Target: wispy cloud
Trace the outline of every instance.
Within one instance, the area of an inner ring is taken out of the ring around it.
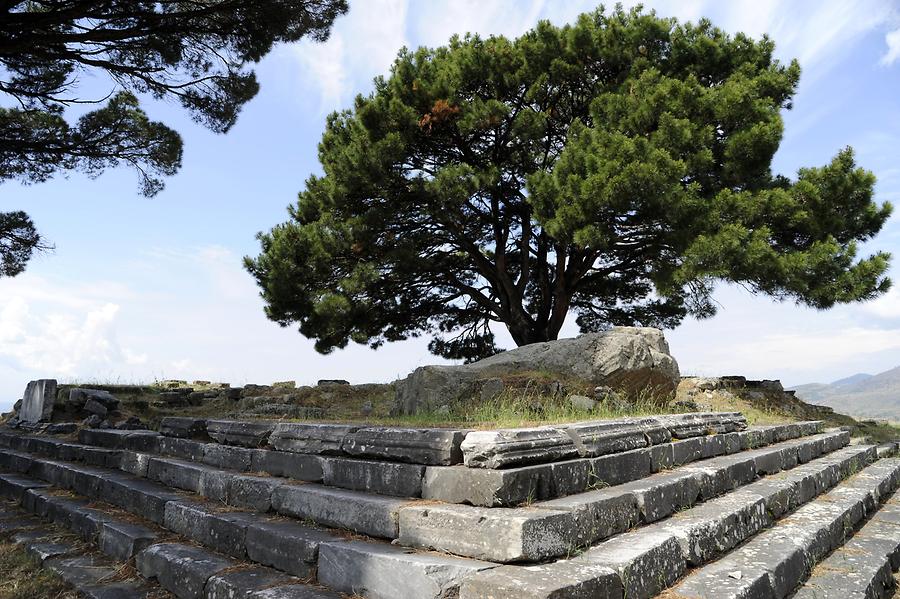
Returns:
[[[885,41],[888,49],[881,59],[880,64],[887,66],[893,65],[900,57],[900,28],[889,32],[885,36]]]

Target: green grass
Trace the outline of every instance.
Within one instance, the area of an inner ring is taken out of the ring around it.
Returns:
[[[42,569],[39,563],[28,556],[25,550],[3,539],[0,543],[0,599],[76,599],[79,595],[58,576],[49,570]]]

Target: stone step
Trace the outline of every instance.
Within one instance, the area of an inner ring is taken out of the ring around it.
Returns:
[[[422,498],[451,503],[464,503],[485,507],[511,507],[527,502],[557,498],[584,491],[593,485],[613,485],[640,479],[653,473],[699,460],[756,448],[820,432],[821,421],[806,422],[750,428],[739,432],[725,432],[699,437],[677,439],[667,436],[648,446],[640,441],[645,430],[655,430],[646,425],[633,427],[634,439],[622,432],[620,451],[599,457],[573,459],[548,463],[499,469],[471,468],[463,466],[430,466],[426,468],[422,488]],[[614,436],[615,426],[611,426],[610,437]]]
[[[900,569],[900,498],[894,497],[882,506],[855,535],[815,567],[807,581],[793,597],[797,599],[879,599],[893,596],[895,584],[892,572]]]
[[[538,566],[504,566],[471,577],[462,585],[460,599],[502,597],[516,589],[529,589],[521,597],[547,599],[561,597],[593,597],[594,589],[603,588],[609,597],[649,598],[669,587],[692,565],[699,564],[728,551],[764,529],[793,506],[809,501],[876,458],[874,447],[853,446],[845,448],[782,473],[768,476],[721,497],[684,511],[666,520],[626,532],[580,552],[575,550],[570,558]]]
[[[824,495],[800,507],[775,525],[724,557],[693,572],[674,588],[675,595],[687,599],[723,599],[752,597],[781,599],[790,595],[806,580],[812,569],[834,550],[841,547],[857,526],[878,511],[879,505],[900,485],[900,458],[887,458],[873,464]]]
[[[595,457],[667,442],[672,440],[738,431],[747,428],[746,419],[739,413],[697,413],[664,416],[583,422],[540,427],[468,432],[460,447],[465,467],[497,469],[567,460],[576,457]]]
[[[340,580],[353,574],[359,584],[372,589],[370,596],[388,596],[391,577],[409,577],[405,595],[391,594],[392,599],[411,599],[428,598],[423,589],[431,589],[441,598],[459,586],[462,577],[494,565],[492,564],[419,552],[374,541],[357,541],[353,547],[343,547],[348,541],[327,531],[306,526],[294,520],[227,508],[183,494],[176,494],[163,503],[154,505],[153,519],[167,529],[230,557],[267,565],[303,577],[318,575],[329,580]],[[284,514],[320,520],[357,518],[367,529],[387,535],[396,533],[396,509],[375,510],[372,503],[353,505],[363,494],[302,484],[297,486],[285,485],[278,488],[289,490],[273,502],[273,507]],[[32,468],[48,475],[70,489],[77,485],[89,493],[89,497],[107,500],[136,515],[144,515],[148,501],[139,499],[144,492],[155,498],[172,492],[162,485],[121,473],[104,476],[98,468],[33,459]],[[353,573],[340,573],[347,569],[347,555],[356,556],[367,546],[372,548],[364,562],[383,565],[391,575],[386,578],[368,577],[365,567]],[[95,487],[80,479],[114,478],[119,486],[129,481],[137,487],[136,495],[107,494],[104,487]],[[24,494],[34,483],[19,475],[0,475],[0,487],[5,478],[13,478]],[[327,563],[320,561],[318,553],[326,543],[332,557]],[[375,502],[391,500],[383,497],[372,496]],[[22,464],[27,454],[21,454],[17,462]],[[0,456],[13,451],[0,449]],[[55,475],[58,470],[72,475]],[[161,520],[156,514],[161,508],[163,513]],[[287,492],[293,488],[301,493]]]
[[[510,506],[582,492],[592,485],[621,483],[692,461],[756,447],[816,432],[822,426],[818,421],[761,427],[672,441],[667,428],[665,436],[653,440],[656,445],[597,458],[585,458],[502,470],[414,464],[410,452],[432,444],[431,452],[453,453],[462,436],[442,431],[420,431],[405,443],[395,432],[410,433],[407,429],[356,428],[344,425],[320,425],[285,423],[273,426],[276,433],[283,430],[293,436],[288,439],[272,434],[273,444],[290,449],[300,436],[305,450],[330,452],[320,437],[336,436],[346,452],[379,459],[366,459],[313,455],[266,449],[255,449],[160,435],[153,432],[85,429],[79,432],[80,445],[52,439],[0,433],[0,444],[54,458],[83,461],[92,465],[118,467],[141,476],[149,460],[155,456],[186,460],[217,468],[285,477],[353,490],[399,497],[419,497],[453,503],[468,503],[487,507]],[[571,425],[593,431],[594,438],[616,437],[617,421]],[[190,430],[200,420],[172,418],[181,429]],[[442,463],[440,457],[414,458],[423,463]],[[649,440],[646,424],[634,429]],[[226,432],[229,421],[217,421]],[[164,420],[163,431],[175,428]],[[596,445],[585,432],[585,443]],[[398,461],[382,461],[392,454]],[[623,450],[634,443],[614,447]]]
[[[689,465],[658,473],[637,481],[518,508],[487,508],[449,504],[411,504],[400,510],[399,542],[404,545],[435,550],[499,563],[536,562],[564,556],[575,550],[631,528],[640,522],[649,523],[754,480],[759,475],[775,473],[842,447],[849,441],[849,433],[836,431],[779,443],[763,448],[706,460],[699,465]]]
[[[323,587],[314,586],[299,578],[271,568],[236,560],[209,550],[176,541],[172,536],[141,522],[133,515],[124,515],[107,505],[99,505],[97,509],[87,508],[88,499],[54,494],[42,489],[29,489],[27,493],[37,497],[22,503],[23,507],[71,531],[113,559],[124,562],[134,558],[137,569],[144,578],[158,582],[161,587],[182,598],[227,599],[238,597],[258,599],[338,599],[340,595]],[[98,584],[105,578],[116,578],[118,568],[107,567],[113,560],[91,553],[86,555],[83,548],[74,555],[72,549],[55,547],[42,531],[31,529],[23,540],[38,542],[33,550],[49,557],[47,564],[89,597],[120,598],[145,597],[144,589],[158,590],[158,586],[141,581],[124,581],[114,584]],[[262,526],[263,535],[247,541],[248,551],[254,552],[260,543],[265,559],[279,552],[288,570],[300,571],[303,580],[315,577],[315,553],[312,565],[298,566],[308,555],[309,547],[305,547],[306,554],[290,543],[291,531],[269,527],[267,534]],[[80,524],[79,517],[93,520],[97,525],[89,530]],[[227,535],[227,531],[220,527],[206,533],[215,540],[216,534]],[[161,543],[163,536],[171,537]]]
[[[30,527],[26,530],[12,535],[11,540],[22,547],[38,564],[53,571],[85,597],[91,599],[164,599],[169,596],[156,585],[135,577],[123,578],[121,574],[122,560],[112,559],[97,554],[83,555],[85,547],[64,534],[64,530],[45,524],[38,527]],[[9,505],[0,514],[0,520],[27,521],[26,512]]]

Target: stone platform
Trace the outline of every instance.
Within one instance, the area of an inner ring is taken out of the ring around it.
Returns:
[[[900,559],[900,511],[891,495],[900,483],[900,459],[889,457],[895,446],[850,445],[849,432],[822,429],[819,421],[750,428],[740,414],[704,413],[497,431],[392,428],[298,423],[207,421],[180,418],[164,419],[159,432],[82,429],[76,441],[0,430],[0,495],[43,522],[52,521],[98,547],[110,560],[133,561],[143,579],[133,584],[160,587],[180,597],[317,598],[349,596],[377,599],[648,598],[660,595],[691,598],[884,597]],[[836,565],[854,570],[852,576],[835,577]]]

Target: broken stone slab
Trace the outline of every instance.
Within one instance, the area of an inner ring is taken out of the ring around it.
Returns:
[[[224,444],[253,448],[265,447],[276,425],[274,422],[258,421],[207,420],[207,433],[212,439]]]
[[[465,466],[472,468],[483,468],[496,469],[558,461],[579,457],[578,449],[570,436],[566,432],[554,427],[546,426],[533,428],[489,431],[475,431],[467,434],[461,445]]]
[[[49,421],[52,415],[57,391],[57,381],[53,379],[42,379],[28,382],[22,398],[22,402],[17,417],[22,421],[32,423]]]
[[[186,417],[164,417],[160,422],[159,432],[163,435],[169,437],[185,439],[208,440],[207,431],[207,422],[205,419]]]
[[[44,562],[44,566],[54,572],[69,584],[77,588],[81,588],[96,584],[98,581],[115,576],[116,572],[108,560],[99,556],[85,555],[74,557],[58,557],[49,559]]]
[[[653,418],[642,418],[584,422],[561,427],[572,439],[581,457],[595,457],[603,455],[627,451],[670,441],[671,435],[661,422]]]
[[[402,497],[422,497],[423,478],[426,467],[424,465],[339,458],[323,458],[323,481],[325,485],[383,495]]]
[[[379,427],[366,427],[349,433],[344,437],[341,448],[344,453],[351,456],[364,457],[426,465],[450,465],[462,463],[463,458],[460,446],[468,431],[443,429],[410,429]]]
[[[501,563],[534,562],[564,555],[573,548],[583,544],[581,528],[572,512],[558,511],[533,508],[481,508],[472,506],[438,505],[407,506],[400,510],[400,531],[399,542],[404,545],[440,551],[477,559]]]
[[[460,588],[459,599],[476,599],[512,597],[519,599],[555,599],[559,598],[574,599],[623,599],[623,593],[620,578],[616,572],[606,566],[588,563],[578,563],[569,560],[552,564],[525,566],[503,566],[476,573],[463,581]]]
[[[245,544],[247,555],[252,561],[278,569],[301,578],[311,578],[315,573],[317,565],[319,546],[324,543],[339,540],[336,536],[324,530],[310,527],[291,520],[260,520],[248,524],[246,530]]]
[[[621,535],[589,549],[574,559],[575,562],[593,564],[614,570],[620,578],[624,596],[630,599],[648,599],[657,595],[674,583],[685,570],[685,561],[675,537],[662,532],[653,535],[647,534],[639,535],[635,532]]]
[[[662,415],[657,417],[661,424],[667,428],[674,439],[682,439],[707,435],[740,431],[747,428],[747,422],[744,416],[738,412],[708,412],[706,413],[694,413],[670,415]]]
[[[271,498],[272,508],[280,514],[313,521],[318,524],[336,528],[340,528],[376,537],[391,539],[398,537],[398,511],[409,502],[396,498],[326,487],[311,483],[294,485],[288,484],[283,485],[274,490]]]
[[[307,454],[336,455],[342,455],[342,447],[345,437],[349,434],[358,430],[358,426],[335,424],[286,423],[277,423],[269,439],[269,444],[277,450]]]
[[[120,561],[127,561],[157,540],[157,534],[149,528],[141,525],[123,521],[109,519],[102,523],[98,543],[102,552]]]
[[[318,579],[322,584],[338,591],[357,594],[372,599],[442,599],[458,596],[459,585],[468,577],[480,571],[493,567],[493,564],[453,557],[411,552],[388,544],[357,541],[339,541],[322,544],[319,549]]]
[[[204,599],[230,599],[252,597],[254,592],[295,581],[292,578],[269,568],[258,566],[215,574],[208,580],[206,585]]]
[[[323,458],[313,455],[258,449],[252,452],[250,469],[254,472],[264,472],[276,476],[284,477],[302,481],[319,482],[323,481]]]
[[[33,542],[26,545],[26,553],[33,559],[42,564],[48,559],[58,557],[67,556],[77,551],[76,547],[67,543],[49,542]]]
[[[149,547],[136,556],[136,567],[144,578],[157,580],[161,586],[181,599],[202,599],[207,581],[213,576],[226,569],[236,566],[236,562],[201,548],[175,543],[161,543]]]

